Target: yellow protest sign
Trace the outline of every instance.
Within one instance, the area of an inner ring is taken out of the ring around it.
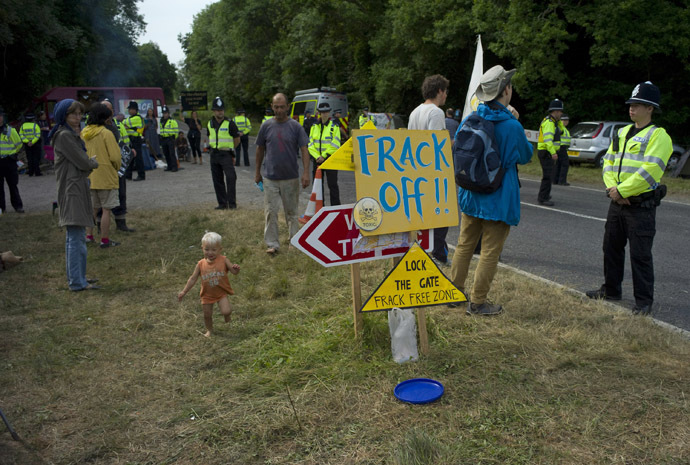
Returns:
[[[430,257],[419,245],[415,243],[364,304],[360,312],[366,312],[388,310],[395,308],[405,308],[422,307],[446,304],[453,302],[466,302],[467,298],[440,270]]]
[[[355,169],[355,178],[357,199],[370,198],[378,203],[383,215],[380,225],[374,230],[363,230],[362,235],[375,235],[444,227],[457,225],[459,221],[457,207],[456,189],[451,144],[448,131],[355,130],[352,137]]]
[[[319,166],[322,169],[343,170],[354,171],[355,167],[354,163],[352,159],[353,149],[352,138],[350,138],[344,142],[338,150]],[[367,123],[361,128],[375,130],[376,128],[375,124],[371,121],[367,121]]]

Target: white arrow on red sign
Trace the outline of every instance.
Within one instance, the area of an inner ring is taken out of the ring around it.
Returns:
[[[328,267],[401,256],[407,252],[408,247],[399,247],[354,253],[354,243],[359,235],[359,231],[354,221],[353,214],[354,204],[324,207],[291,239],[291,244],[324,266]],[[423,249],[430,251],[433,247],[433,236],[429,230],[417,232],[417,241]]]

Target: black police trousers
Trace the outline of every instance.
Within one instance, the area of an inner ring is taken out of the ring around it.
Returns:
[[[630,257],[635,301],[638,306],[652,304],[654,293],[654,275],[652,249],[655,232],[655,220],[656,208],[653,204],[645,207],[635,205],[627,206],[612,202],[608,211],[603,244],[604,259],[605,291],[608,296],[621,296],[622,292],[621,286],[624,275],[625,253],[626,242],[630,244]]]
[[[234,166],[233,152],[212,150],[210,162],[213,184],[219,208],[236,208],[236,183],[237,177]]]
[[[552,180],[554,165],[554,161],[550,153],[545,150],[538,150],[538,157],[541,164],[543,174],[538,194],[538,202],[544,202],[549,200],[551,196],[550,194],[552,185]]]
[[[141,137],[130,137],[130,147],[136,151],[136,156],[131,160],[129,165],[126,171],[126,178],[131,180],[133,171],[136,168],[139,179],[145,179],[145,175],[144,156],[142,148],[142,144],[143,142]]]

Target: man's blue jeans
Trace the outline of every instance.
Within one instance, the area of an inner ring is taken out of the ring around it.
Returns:
[[[87,253],[85,227],[79,226],[66,226],[66,242],[65,246],[66,260],[66,269],[69,288],[73,291],[77,291],[87,287],[86,273]]]

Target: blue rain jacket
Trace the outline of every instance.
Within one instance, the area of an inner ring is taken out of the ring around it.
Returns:
[[[470,216],[495,221],[501,221],[513,226],[519,225],[520,217],[520,197],[518,177],[516,164],[525,164],[529,162],[533,153],[533,147],[526,138],[523,127],[505,106],[495,102],[501,109],[495,110],[483,103],[478,106],[477,113],[487,120],[494,122],[496,140],[505,172],[501,187],[495,192],[488,194],[478,193],[459,188],[458,203],[462,212]]]

